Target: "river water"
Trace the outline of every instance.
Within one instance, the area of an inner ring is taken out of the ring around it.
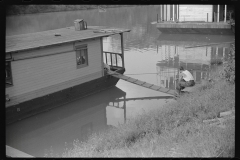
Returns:
[[[209,77],[211,66],[210,64],[221,59],[226,56],[230,45],[206,46],[191,48],[185,48],[190,46],[224,42],[230,42],[235,39],[235,35],[212,35],[178,34],[162,34],[152,22],[156,20],[157,14],[159,11],[159,6],[149,5],[151,6],[140,6],[116,8],[109,8],[104,12],[100,12],[96,9],[92,10],[78,11],[59,12],[7,17],[6,36],[49,30],[66,27],[73,26],[76,19],[84,19],[91,26],[97,25],[131,29],[130,33],[124,33],[125,61],[125,66],[126,70],[125,74],[137,79],[168,88],[175,89],[176,85],[175,79],[178,77],[178,67],[181,65],[192,72],[197,82]],[[119,81],[116,86],[110,89],[64,105],[46,112],[28,118],[6,126],[6,144],[12,147],[37,157],[50,156],[61,156],[65,149],[73,147],[74,140],[84,141],[93,133],[105,130],[108,128],[115,127],[144,112],[154,109],[163,107],[163,105],[173,100],[170,95],[144,88],[122,80]],[[119,36],[112,36],[104,39],[104,50],[109,51],[120,52],[120,41]]]

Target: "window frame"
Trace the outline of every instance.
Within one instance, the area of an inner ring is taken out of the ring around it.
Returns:
[[[88,49],[86,44],[82,45],[79,45],[75,47],[76,59],[76,65],[77,69],[87,67],[88,65]],[[78,64],[78,60],[79,54],[81,58],[82,55],[83,54],[85,58],[85,63],[83,64]],[[84,52],[82,53],[82,51],[86,51]]]
[[[6,87],[10,87],[13,86],[13,81],[12,72],[11,61],[5,61],[5,75],[6,73],[5,77],[6,75],[5,80],[5,85]],[[7,67],[9,66],[9,70]],[[6,76],[9,75],[8,77]],[[7,65],[8,62],[8,66]]]

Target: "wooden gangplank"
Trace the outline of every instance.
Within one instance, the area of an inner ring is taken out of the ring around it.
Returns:
[[[112,76],[126,81],[140,86],[150,89],[157,91],[166,93],[172,95],[176,96],[177,94],[175,90],[173,90],[166,88],[162,87],[152,84],[142,81],[141,81],[137,79],[132,78],[128,76],[126,76],[122,74],[112,71],[108,71],[108,74]]]

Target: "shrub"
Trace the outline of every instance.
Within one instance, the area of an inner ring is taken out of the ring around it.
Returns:
[[[233,84],[235,84],[235,46],[233,43],[228,54],[228,58],[226,59],[224,59],[223,68],[223,69],[220,73],[221,78],[222,78],[229,82]]]

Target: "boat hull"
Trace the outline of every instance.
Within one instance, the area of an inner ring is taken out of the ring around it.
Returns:
[[[76,99],[82,98],[95,93],[99,92],[108,88],[116,85],[119,79],[111,76],[110,75],[106,75],[102,77],[76,86],[59,91],[51,94],[40,97],[27,101],[21,103],[16,105],[10,106],[6,108],[6,124],[9,124],[17,121],[37,114],[54,108],[70,102]],[[125,70],[126,69],[122,68],[116,72],[123,74]]]
[[[222,35],[226,35],[233,34],[233,32],[231,30],[231,25],[227,23],[211,22],[212,23],[206,22],[201,22],[191,21],[193,22],[187,21],[189,22],[177,22],[179,23],[173,22],[165,22],[157,23],[156,26],[161,33],[174,34],[209,34]]]
[[[170,34],[204,34],[221,35],[231,35],[235,33],[230,29],[219,29],[213,28],[215,29],[209,28],[158,28],[158,29],[161,33]]]

